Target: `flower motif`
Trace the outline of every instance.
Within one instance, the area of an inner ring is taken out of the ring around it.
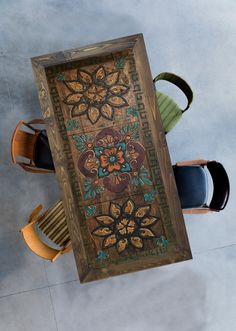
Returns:
[[[78,149],[83,151],[80,155],[78,162],[78,168],[85,177],[93,178],[100,181],[103,187],[112,192],[118,193],[123,191],[131,182],[131,174],[139,171],[145,158],[145,152],[143,147],[140,143],[133,141],[134,131],[131,132],[126,130],[124,134],[111,128],[105,128],[98,133],[94,138],[85,135],[77,136],[73,136]]]
[[[71,93],[66,96],[64,103],[70,106],[73,106],[71,112],[71,117],[77,117],[86,114],[90,122],[94,124],[98,121],[101,116],[106,119],[112,120],[114,116],[114,109],[128,105],[127,100],[123,97],[127,92],[129,88],[127,85],[119,83],[119,71],[117,70],[108,73],[103,66],[99,66],[96,70],[91,73],[85,70],[79,69],[77,73],[77,80],[63,80],[63,82],[70,91]]]
[[[150,215],[151,205],[144,205],[136,207],[134,202],[130,198],[121,206],[116,203],[111,202],[109,209],[109,215],[101,215],[96,217],[96,220],[100,225],[91,232],[95,236],[105,238],[103,239],[102,248],[107,249],[116,245],[116,249],[119,254],[131,247],[135,249],[142,249],[144,246],[144,240],[156,238],[156,234],[149,228],[152,226],[160,219]]]
[[[95,148],[95,154],[100,161],[100,166],[98,170],[98,177],[102,178],[103,177],[107,176],[113,172],[131,172],[132,170],[129,164],[126,160],[125,154],[126,150],[126,146],[125,142],[120,142],[114,145],[114,146],[110,144],[109,143],[107,147],[103,147],[103,146]]]

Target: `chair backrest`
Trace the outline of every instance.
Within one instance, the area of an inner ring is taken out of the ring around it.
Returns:
[[[211,175],[213,183],[213,194],[212,199],[209,205],[209,208],[219,210],[223,210],[225,207],[228,201],[230,190],[230,186],[228,176],[222,164],[218,162],[214,161],[211,161],[207,163],[207,167]]]
[[[13,163],[20,165],[23,169],[29,172],[36,173],[51,173],[55,170],[45,169],[39,168],[35,166],[34,162],[35,158],[35,148],[38,136],[40,134],[40,130],[37,129],[32,126],[34,124],[45,124],[44,120],[40,119],[36,119],[27,123],[22,120],[18,123],[13,133],[11,143],[11,154]],[[17,160],[18,157],[22,157],[27,159],[30,161],[26,162]],[[26,131],[21,128],[24,126],[31,130],[32,133]]]
[[[39,227],[44,234],[57,245],[61,247],[63,247],[67,245],[70,240],[70,237],[65,215],[62,201],[59,201],[45,213],[39,223]]]
[[[11,147],[12,162],[17,163],[19,162],[15,159],[19,156],[24,157],[32,161],[33,161],[34,155],[34,148],[36,141],[37,137],[37,133],[30,133],[22,130],[22,126],[26,124],[24,122],[22,119],[17,125],[12,136]]]
[[[180,77],[172,73],[164,72],[156,76],[153,81],[154,83],[160,80],[165,80],[175,85],[180,88],[185,95],[188,101],[187,105],[185,109],[181,109],[172,98],[158,90],[156,92],[157,103],[159,108],[164,129],[166,133],[170,132],[175,126],[181,118],[183,113],[189,108],[192,102],[193,98],[193,93],[189,85]]]
[[[57,257],[63,254],[71,251],[71,247],[70,238],[65,218],[63,206],[61,200],[54,205],[44,213],[38,216],[38,215],[42,208],[42,205],[35,208],[32,212],[29,218],[29,223],[25,227],[21,229],[21,232],[25,241],[28,246],[34,253],[43,258],[48,260],[55,261]],[[51,247],[45,243],[40,237],[36,230],[36,226],[51,240],[59,247],[57,248]]]
[[[206,203],[203,207],[197,208],[183,209],[183,213],[188,214],[202,214],[206,213],[210,211],[218,211],[223,210],[226,206],[229,198],[230,190],[230,185],[228,176],[225,169],[221,163],[215,161],[203,160],[192,160],[186,161],[176,163],[175,167],[197,166],[196,165],[203,167],[207,167],[212,179],[213,185],[213,192],[211,200],[208,206]]]

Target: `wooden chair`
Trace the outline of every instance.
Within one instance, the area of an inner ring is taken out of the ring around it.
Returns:
[[[190,161],[178,162],[173,168],[177,187],[180,199],[182,209],[184,214],[204,214],[213,211],[220,211],[224,209],[228,201],[230,190],[230,186],[228,177],[223,165],[216,161],[200,160],[192,160]],[[208,197],[208,176],[206,169],[208,170],[213,182],[213,194],[210,203],[207,205]]]
[[[50,260],[53,262],[61,255],[70,252],[72,249],[70,238],[63,207],[62,201],[58,201],[55,205],[40,215],[39,214],[43,207],[42,205],[37,206],[32,212],[29,218],[28,224],[20,230],[26,243],[31,250],[37,255],[45,259]],[[40,236],[40,231],[50,240],[55,244],[58,248],[51,247],[42,240]]]
[[[33,124],[45,124],[44,120],[40,119],[36,119],[27,123],[22,120],[18,123],[16,127],[12,136],[11,147],[11,154],[13,163],[20,165],[23,169],[29,172],[36,173],[54,173],[54,167],[50,149],[46,132],[46,130],[41,130],[34,128]],[[25,158],[29,160],[28,162],[25,162],[17,160],[18,157]],[[23,130],[22,127],[25,126],[33,132],[31,133]]]

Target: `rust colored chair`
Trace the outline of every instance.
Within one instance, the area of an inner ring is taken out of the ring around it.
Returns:
[[[224,209],[228,201],[230,190],[229,180],[226,172],[222,164],[216,161],[198,160],[178,162],[173,168],[177,187],[180,199],[182,209],[184,214],[204,214],[213,211],[220,211]],[[213,194],[210,203],[207,205],[208,198],[208,172],[212,179],[213,185]],[[209,169],[207,173],[206,169]]]
[[[40,215],[39,214],[43,207],[42,205],[37,206],[32,212],[29,218],[28,224],[20,230],[27,245],[35,254],[45,259],[49,260],[53,262],[61,255],[70,252],[72,249],[70,238],[63,207],[62,201],[58,201],[55,205]],[[40,237],[46,236],[53,244],[57,248],[54,248],[45,243]]]
[[[54,166],[46,132],[46,130],[41,130],[37,129],[32,125],[37,124],[45,124],[44,120],[40,119],[36,119],[27,123],[22,120],[18,123],[16,127],[12,136],[11,148],[11,152],[12,158],[13,163],[20,165],[23,169],[29,172],[38,173],[50,173],[54,172]],[[23,131],[23,126],[31,130],[31,132]],[[22,157],[24,160],[28,158],[27,162],[22,161]],[[21,160],[18,160],[20,156]]]

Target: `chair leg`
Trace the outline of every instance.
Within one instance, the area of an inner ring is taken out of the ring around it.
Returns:
[[[67,246],[63,248],[62,253],[62,254],[69,253],[71,250],[72,252],[72,244],[70,241],[68,245],[67,243]]]
[[[59,251],[58,252],[51,260],[51,262],[55,262],[58,257],[62,254],[62,251],[61,250]]]

